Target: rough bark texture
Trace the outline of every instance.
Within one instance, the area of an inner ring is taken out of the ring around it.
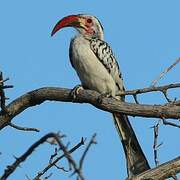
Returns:
[[[173,103],[162,105],[150,105],[140,104],[121,102],[115,99],[111,98],[103,98],[102,102],[100,104],[99,102],[99,98],[100,94],[94,91],[88,90],[81,90],[77,96],[75,100],[74,100],[72,96],[70,96],[71,89],[60,88],[50,87],[45,87],[27,93],[16,99],[12,102],[6,107],[6,111],[5,113],[1,111],[0,114],[0,129],[1,129],[8,125],[8,124],[15,116],[19,114],[26,109],[33,106],[38,105],[42,103],[47,100],[52,101],[72,102],[81,103],[87,103],[91,104],[96,107],[105,111],[112,112],[118,112],[126,114],[132,116],[150,117],[161,118],[168,118],[179,119],[180,117],[180,104],[178,100],[174,105]]]
[[[180,172],[180,157],[178,157],[161,165],[155,168],[149,170],[142,173],[137,176],[136,176],[132,178],[127,180],[165,180],[167,178],[173,177]]]
[[[140,104],[121,102],[113,98],[104,98],[100,104],[99,100],[100,94],[94,91],[88,90],[80,90],[75,100],[71,95],[71,89],[58,88],[52,87],[45,87],[27,93],[11,102],[8,106],[2,106],[5,108],[0,113],[0,129],[1,129],[11,124],[9,124],[13,118],[28,108],[42,103],[47,100],[50,101],[71,102],[78,103],[88,103],[100,109],[113,113],[123,113],[127,115],[135,116],[148,117],[162,118],[163,119],[167,118],[180,119],[180,101],[173,102],[162,105],[150,105]],[[161,165],[153,169],[148,170],[127,180],[162,180],[166,178],[172,177],[177,180],[176,176],[180,171],[180,157],[175,159]],[[142,92],[138,90],[137,94],[138,93],[144,93],[142,90]],[[134,94],[134,91],[128,93]],[[149,88],[145,90],[149,92]]]

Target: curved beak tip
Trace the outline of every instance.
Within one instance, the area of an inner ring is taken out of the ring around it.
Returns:
[[[57,23],[53,29],[51,33],[51,37],[58,31],[63,27],[59,26],[59,23]]]
[[[78,19],[79,19],[78,15],[69,15],[71,16],[67,16],[62,19],[56,24],[51,33],[51,37],[58,31],[63,28],[69,26],[75,26],[76,25],[77,26]]]
[[[53,30],[51,33],[51,38],[55,33]]]

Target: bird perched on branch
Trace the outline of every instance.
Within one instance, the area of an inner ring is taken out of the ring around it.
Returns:
[[[60,20],[55,26],[53,30],[51,35],[53,36],[56,32],[65,27],[73,27],[80,33],[71,40],[69,52],[70,57],[70,61],[73,67],[76,71],[80,79],[83,88],[97,91],[102,94],[108,94],[124,102],[124,97],[119,97],[118,95],[120,91],[124,91],[123,79],[117,62],[109,45],[104,41],[104,37],[103,28],[99,20],[94,16],[83,14],[79,14],[77,15],[70,15]],[[132,128],[127,116],[123,114],[119,113],[113,113],[113,117],[115,125],[121,140],[126,157],[128,177],[139,174],[144,171],[150,168],[147,161],[145,156],[139,144],[135,134]]]

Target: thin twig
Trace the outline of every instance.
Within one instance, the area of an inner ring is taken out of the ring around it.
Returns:
[[[6,89],[13,88],[15,86],[11,85],[5,85],[1,88]]]
[[[36,128],[23,127],[16,125],[11,122],[10,121],[9,126],[10,126],[18,130],[25,131],[31,131],[40,132],[40,130]]]
[[[26,180],[31,180],[31,178],[27,175],[24,176],[28,179]]]
[[[180,62],[180,58],[177,58],[179,59],[175,59],[177,60],[170,66],[163,71],[151,84],[151,86],[155,86],[160,79],[168,72]]]
[[[133,94],[133,97],[137,105],[138,104],[139,104],[138,100],[137,99],[137,94]]]
[[[84,178],[82,172],[77,166],[77,165],[75,161],[70,154],[66,147],[61,141],[60,139],[58,143],[60,147],[68,161],[72,166],[74,170],[74,171],[78,176],[80,179],[80,180],[84,180]]]
[[[5,93],[3,89],[4,83],[3,77],[3,73],[1,71],[0,74],[0,95],[1,99],[0,104],[1,104],[1,108],[4,114],[6,112],[5,101]]]
[[[162,119],[164,125],[169,125],[175,127],[180,128],[180,125],[178,125],[174,123],[168,121],[164,118],[162,116],[161,120]]]
[[[178,180],[178,178],[174,172],[171,176],[174,180]]]
[[[90,148],[92,144],[96,144],[98,142],[95,141],[96,135],[96,133],[94,134],[93,135],[85,150],[84,153],[83,153],[79,163],[79,169],[82,169],[83,163],[88,151],[89,151]]]
[[[11,165],[7,166],[5,170],[4,169],[4,174],[2,175],[0,179],[2,180],[6,180],[16,169],[20,164],[21,163],[25,161],[39,145],[45,142],[46,142],[47,139],[51,137],[54,137],[57,141],[58,142],[59,140],[55,133],[49,133],[47,134],[40,139],[31,146],[30,147],[25,153],[18,158],[16,158],[16,161]]]
[[[168,99],[167,90],[163,90],[162,92],[165,98],[169,103],[173,101],[172,100],[171,101],[169,97]]]
[[[49,175],[44,178],[45,180],[50,178],[53,174],[54,173],[50,173]]]
[[[79,162],[79,166],[78,171],[81,172],[82,172],[82,169],[84,161],[88,151],[89,151],[90,148],[92,144],[97,144],[96,140],[95,142],[96,133],[94,134],[93,135],[90,141],[84,151]],[[72,176],[77,172],[75,171],[70,175]],[[80,176],[78,176],[77,179],[78,180],[80,179],[81,180]]]
[[[51,155],[49,162],[50,165],[53,160],[55,156],[56,157],[58,154],[58,149],[56,148],[55,147],[54,154]]]
[[[43,170],[38,173],[38,174],[34,179],[34,180],[38,179],[43,175],[51,168],[54,166],[55,166],[56,163],[60,160],[65,157],[65,154],[62,155],[46,166]],[[74,152],[76,150],[81,146],[84,145],[84,140],[85,139],[81,138],[81,141],[71,149],[68,151],[69,153],[70,154]]]
[[[171,106],[177,105],[175,106],[180,106],[180,100],[175,99],[175,100],[169,103],[164,104],[164,105],[169,106],[170,106],[173,105]]]
[[[145,93],[158,91],[161,92],[165,90],[176,88],[180,88],[180,83],[175,83],[177,84],[170,84],[162,86],[154,87],[155,86],[151,87],[148,87],[140,89],[130,90],[126,91],[122,91],[117,94],[118,95],[122,96],[123,95],[128,95],[141,94]]]
[[[158,145],[158,139],[159,127],[160,123],[159,125],[160,122],[158,122],[154,127],[153,125],[154,133],[154,142],[153,147],[154,155],[154,159],[156,167],[159,165],[158,154],[158,149],[162,144],[162,143]]]
[[[63,167],[59,167],[59,166],[55,164],[54,166],[58,169],[64,172],[69,172],[71,170],[68,170]]]
[[[5,78],[7,79],[1,79],[0,82],[1,84],[9,80],[9,78]],[[1,76],[2,74],[2,72],[0,72]]]

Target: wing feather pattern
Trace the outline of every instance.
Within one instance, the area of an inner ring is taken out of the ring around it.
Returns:
[[[128,119],[128,116],[125,115],[120,113],[114,113],[113,116],[115,126],[121,139],[122,144],[125,152],[128,170],[128,177],[139,174],[145,171],[146,170],[150,169],[150,167],[142,150],[136,136],[134,131]],[[90,46],[92,50],[98,59],[104,66],[107,70],[108,73],[110,73],[115,82],[117,86],[118,91],[124,91],[123,81],[119,66],[111,49],[109,45],[105,42],[99,39],[95,38],[94,38],[90,40]],[[120,98],[117,99],[125,100],[124,99],[124,97]]]

